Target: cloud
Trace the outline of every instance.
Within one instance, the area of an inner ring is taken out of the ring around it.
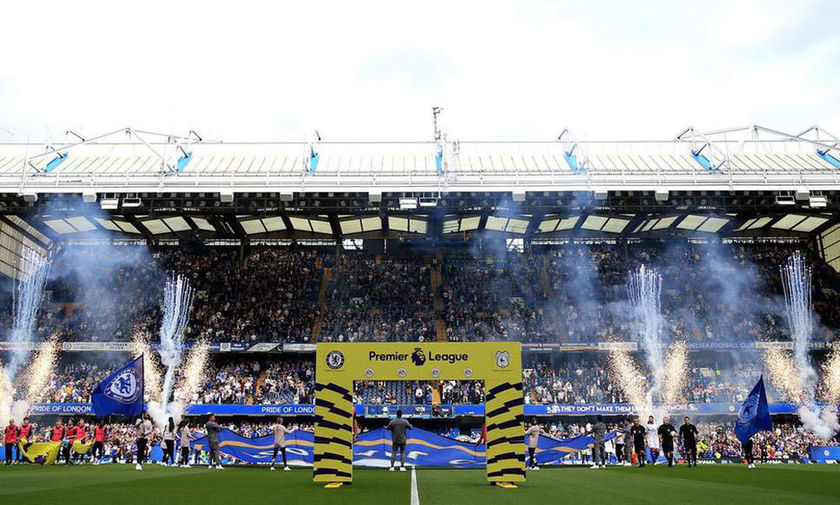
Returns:
[[[444,105],[443,126],[452,136],[464,139],[551,139],[566,125],[582,138],[669,138],[689,123],[708,129],[759,122],[791,132],[824,120],[826,129],[840,131],[840,68],[832,64],[840,52],[840,37],[825,20],[837,19],[840,7],[836,2],[707,2],[703,6],[661,1],[647,3],[526,1],[513,3],[432,1],[408,6],[392,2],[253,2],[232,7],[228,3],[148,1],[130,10],[112,2],[88,2],[82,7],[61,2],[14,2],[3,9],[8,22],[0,34],[5,63],[0,67],[0,127],[15,130],[18,139],[60,138],[67,128],[92,134],[127,126],[178,133],[194,128],[207,139],[298,140],[317,127],[326,140],[413,140],[431,138],[431,105]]]

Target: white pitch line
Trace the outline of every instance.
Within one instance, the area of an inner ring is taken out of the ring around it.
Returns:
[[[412,465],[411,474],[411,482],[410,501],[410,505],[420,505],[419,494],[417,485],[416,470],[414,465]]]

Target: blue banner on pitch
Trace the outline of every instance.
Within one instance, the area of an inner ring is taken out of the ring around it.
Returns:
[[[219,433],[220,447],[220,452],[228,456],[247,463],[270,463],[273,455],[274,441],[273,434],[256,438],[250,438],[244,437],[228,428]],[[300,465],[312,465],[313,461],[314,433],[297,429],[286,435],[286,444],[287,460],[289,464]],[[203,436],[190,442],[193,449],[208,450],[207,437]]]
[[[562,459],[579,452],[583,450],[590,450],[595,441],[593,437],[584,435],[567,439],[556,439],[545,436],[540,436],[539,439],[536,454],[537,463],[541,465],[560,464]],[[615,438],[616,433],[610,433],[605,436],[605,442]]]
[[[823,464],[830,463],[835,463],[840,461],[840,446],[829,446],[825,447],[812,447],[810,450],[810,459],[815,462]]]
[[[459,441],[417,428],[413,428],[408,433],[408,438],[406,446],[406,463],[419,466],[472,468],[485,466],[486,457],[485,445]],[[390,431],[380,428],[359,435],[354,447],[354,465],[373,467],[385,467],[390,465],[391,451],[392,447]]]
[[[482,468],[486,462],[486,445],[460,441],[414,427],[409,433],[406,448],[406,464],[430,467]],[[220,434],[220,452],[229,457],[247,463],[270,463],[273,455],[274,439],[272,435],[255,438],[246,438],[231,430],[223,430]],[[390,463],[392,445],[390,431],[380,428],[359,435],[354,445],[354,465],[372,467],[388,467]],[[541,436],[536,457],[540,464],[557,464],[564,458],[585,449],[591,448],[594,439],[586,435],[569,439],[557,439]],[[299,466],[313,465],[314,435],[310,432],[296,430],[285,439],[288,464]],[[201,437],[191,442],[193,449],[207,450],[207,437]],[[616,434],[609,434],[606,439],[612,439]],[[523,452],[527,451],[523,442]]]

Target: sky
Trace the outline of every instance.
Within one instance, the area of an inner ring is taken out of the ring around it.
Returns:
[[[11,0],[3,5],[3,28],[0,32],[0,141],[64,141],[68,128],[87,136],[125,127],[175,134],[193,130],[211,140],[301,141],[317,130],[325,141],[429,140],[433,136],[431,107],[442,106],[441,126],[451,140],[550,140],[567,127],[579,139],[670,139],[690,125],[705,130],[760,124],[794,134],[816,124],[840,136],[840,1],[810,1],[550,1],[546,0],[409,2],[229,1],[56,2]]]

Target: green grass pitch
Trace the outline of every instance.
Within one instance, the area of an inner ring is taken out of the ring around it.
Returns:
[[[719,505],[782,504],[787,505],[840,503],[840,466],[810,465],[759,465],[758,470],[747,470],[743,465],[694,467],[615,468],[592,470],[585,468],[545,468],[539,472],[529,472],[528,479],[517,489],[507,490],[489,486],[481,470],[419,469],[416,474],[419,502],[423,505],[486,505],[570,503],[576,505],[613,503],[620,504],[700,504]],[[50,467],[0,467],[0,499],[4,504],[17,505],[31,503],[151,505],[178,504],[262,504],[410,505],[411,472],[388,472],[384,470],[354,469],[354,484],[329,491],[312,481],[311,469],[269,472],[266,468],[227,468],[223,470],[165,468],[150,464],[140,473],[130,465],[105,465],[100,466]]]

